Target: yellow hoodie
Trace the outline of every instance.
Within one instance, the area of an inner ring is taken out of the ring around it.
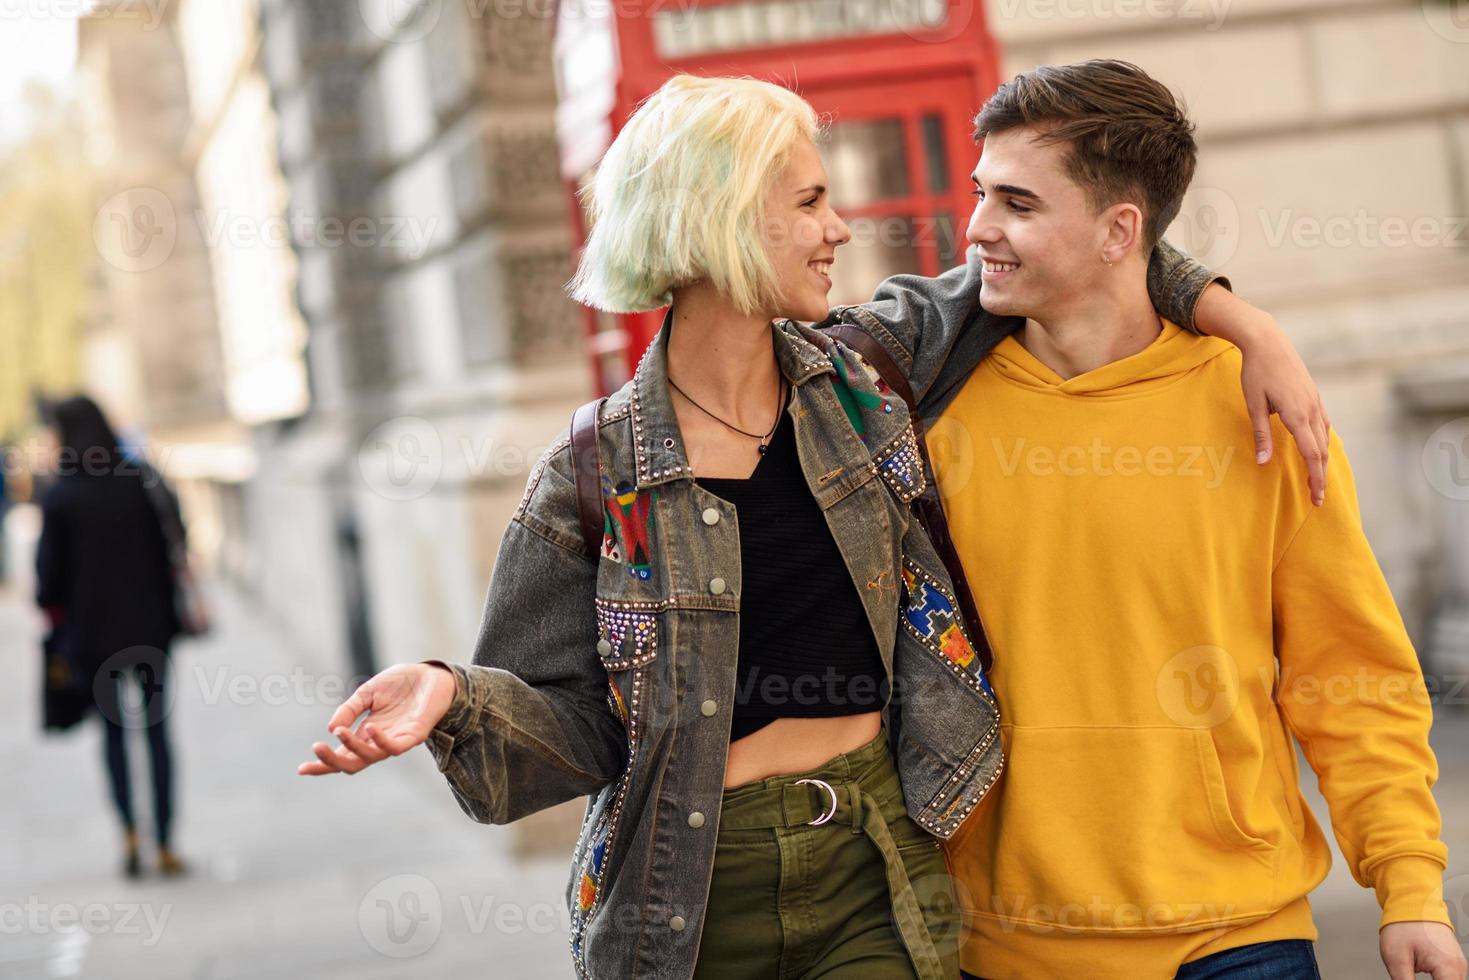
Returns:
[[[1259,467],[1239,385],[1240,352],[1222,340],[1190,334],[1165,321],[1158,339],[1138,354],[1064,380],[1011,337],[1001,343],[931,429],[927,440],[956,543],[997,658],[991,678],[1003,712],[1008,774],[946,847],[966,919],[965,970],[993,980],[1172,978],[1178,964],[1245,943],[1316,936],[1305,897],[1328,873],[1330,848],[1300,794],[1292,731],[1319,777],[1339,845],[1359,883],[1376,889],[1386,922],[1448,919],[1441,895],[1447,855],[1431,790],[1438,770],[1428,743],[1431,709],[1418,661],[1361,526],[1352,472],[1336,434],[1330,440],[1330,486],[1323,509],[1310,506],[1305,466],[1283,426],[1273,418],[1276,459]]]

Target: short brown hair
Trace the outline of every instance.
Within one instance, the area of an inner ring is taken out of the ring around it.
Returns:
[[[1118,60],[1098,59],[1069,65],[1044,65],[1019,75],[999,87],[975,118],[974,140],[1017,128],[1037,128],[1044,143],[1067,143],[1066,164],[1068,176],[1085,189],[1094,207],[1099,210],[1136,194],[1144,212],[1146,246],[1150,250],[1176,216],[1195,169],[1197,153],[1193,124],[1168,88],[1132,64]]]

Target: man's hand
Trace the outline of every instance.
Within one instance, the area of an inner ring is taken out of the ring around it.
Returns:
[[[1258,463],[1265,464],[1274,453],[1268,416],[1278,412],[1309,468],[1309,488],[1315,505],[1324,503],[1330,424],[1316,384],[1281,327],[1272,316],[1246,302],[1215,282],[1205,288],[1195,309],[1194,324],[1201,332],[1227,340],[1243,352],[1241,383],[1255,438]]]
[[[1412,980],[1420,973],[1429,973],[1434,980],[1466,980],[1466,961],[1464,953],[1453,930],[1441,922],[1412,921],[1392,923],[1380,929],[1380,953],[1391,980]]]
[[[448,711],[456,692],[455,674],[439,666],[420,663],[393,666],[368,679],[334,712],[326,727],[342,741],[337,749],[319,741],[311,746],[318,761],[302,763],[298,768],[298,775],[319,775],[337,772],[352,774],[386,758],[399,755],[422,743]],[[364,712],[368,713],[359,730],[353,733],[350,725]]]

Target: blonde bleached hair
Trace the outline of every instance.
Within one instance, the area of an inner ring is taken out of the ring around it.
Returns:
[[[674,288],[707,279],[742,312],[755,315],[778,308],[777,280],[761,234],[765,197],[800,136],[816,141],[821,130],[815,112],[804,99],[784,87],[750,78],[711,78],[683,75],[672,77],[637,109],[604,155],[591,187],[582,189],[593,225],[578,268],[567,288],[576,301],[613,313],[643,312],[668,305]]]

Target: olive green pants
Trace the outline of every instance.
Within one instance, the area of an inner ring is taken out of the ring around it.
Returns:
[[[769,778],[724,790],[710,897],[705,916],[694,980],[958,980],[961,925],[943,852],[938,842],[907,815],[885,733],[872,742],[809,772]]]

